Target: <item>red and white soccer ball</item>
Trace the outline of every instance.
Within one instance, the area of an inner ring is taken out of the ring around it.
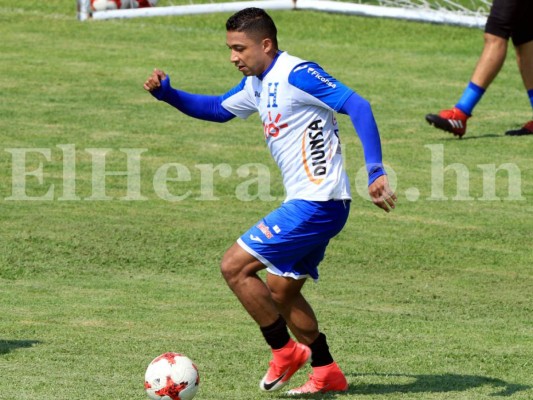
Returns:
[[[144,386],[149,398],[153,400],[192,400],[199,388],[199,374],[196,366],[187,356],[177,353],[169,352],[156,357],[149,365],[146,369]]]
[[[158,0],[90,0],[91,10],[94,11],[101,11],[121,9],[136,8],[153,7],[157,5]]]

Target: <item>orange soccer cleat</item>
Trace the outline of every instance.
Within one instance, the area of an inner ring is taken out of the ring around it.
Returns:
[[[318,393],[323,393],[335,391],[340,392],[348,391],[348,383],[343,373],[335,362],[328,365],[313,368],[313,373],[305,384],[300,387],[291,390],[286,393],[289,395],[309,394]]]
[[[301,343],[297,343],[291,339],[290,339],[287,345],[282,348],[277,350],[273,350],[273,358],[270,362],[270,367],[260,383],[260,389],[266,391],[274,391],[279,389],[286,385],[294,374],[311,359],[311,351],[309,347]]]

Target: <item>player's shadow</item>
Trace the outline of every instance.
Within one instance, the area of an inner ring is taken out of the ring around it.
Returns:
[[[355,395],[390,395],[395,393],[399,394],[420,393],[441,393],[466,391],[478,387],[489,386],[495,391],[489,395],[492,397],[508,397],[518,392],[527,390],[533,388],[531,386],[512,384],[499,379],[481,376],[452,374],[432,375],[386,374],[382,373],[368,374],[347,374],[350,386],[346,393],[328,393],[317,395],[304,395],[290,396],[290,398],[311,399],[342,399],[344,394]]]
[[[495,138],[500,138],[507,137],[507,136],[499,134],[495,134],[487,133],[488,134],[474,135],[469,135],[467,134],[461,138],[458,138],[454,136],[449,136],[444,140],[449,140],[451,141],[456,140],[460,141],[469,140],[486,139]]]
[[[37,340],[8,340],[0,339],[0,355],[3,355],[9,353],[14,350],[21,348],[29,348],[41,342]]]
[[[457,392],[466,391],[477,387],[488,386],[492,387],[495,391],[490,396],[496,396],[507,397],[521,391],[527,390],[532,388],[531,386],[509,383],[500,379],[475,375],[444,374],[438,375],[421,375],[399,374],[354,374],[355,380],[349,389],[349,393],[354,394],[380,394],[403,393],[436,393]],[[379,383],[364,383],[366,377],[374,381],[378,378]]]

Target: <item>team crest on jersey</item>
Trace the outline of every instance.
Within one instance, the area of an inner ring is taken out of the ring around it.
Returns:
[[[269,82],[268,85],[268,90],[267,107],[270,108],[277,108],[278,106],[277,102],[278,88],[279,82]]]
[[[323,131],[324,123],[321,119],[318,119],[309,124],[304,133],[302,139],[302,160],[305,171],[310,181],[318,185],[322,183],[327,173],[327,163],[331,156],[331,151],[330,144],[326,144]]]

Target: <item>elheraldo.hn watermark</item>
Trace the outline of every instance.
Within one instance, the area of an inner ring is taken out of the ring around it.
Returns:
[[[143,171],[143,157],[149,157],[149,148],[87,148],[80,150],[73,144],[63,144],[50,148],[5,148],[4,151],[11,154],[11,194],[2,198],[6,201],[108,201],[112,200],[131,201],[145,201],[155,197],[172,202],[187,200],[210,201],[219,200],[215,186],[231,178],[235,197],[242,201],[282,201],[283,194],[274,196],[271,189],[272,179],[280,179],[276,169],[260,163],[249,163],[234,167],[227,163],[186,165],[178,162],[161,163],[154,169],[150,179],[141,179]],[[390,165],[386,165],[391,187],[408,201],[451,201],[522,201],[527,200],[522,194],[522,177],[520,167],[513,163],[503,163],[498,165],[491,163],[475,165],[476,178],[472,178],[471,168],[456,162],[445,164],[444,144],[429,144],[424,146],[428,161],[425,181],[402,189],[399,175]],[[80,154],[84,156],[85,162],[90,164],[90,176],[91,188],[90,195],[82,196],[77,191],[77,170]],[[368,199],[366,167],[362,166],[354,176],[351,170],[353,193]],[[106,187],[110,177],[123,180],[123,193],[111,195]],[[51,182],[50,174],[45,172],[52,167],[59,172],[60,186]],[[124,166],[121,170],[109,168],[110,161],[116,161],[118,156]],[[473,182],[481,195],[472,196],[470,187]],[[421,190],[430,193],[422,197]],[[347,155],[347,149],[343,146],[343,154]]]

